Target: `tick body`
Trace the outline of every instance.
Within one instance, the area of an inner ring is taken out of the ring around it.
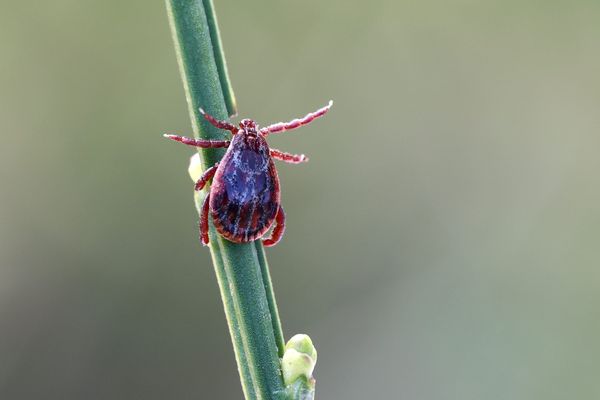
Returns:
[[[221,161],[205,171],[196,183],[195,190],[202,190],[208,181],[212,179],[212,184],[208,195],[205,199],[202,207],[200,219],[200,236],[202,244],[207,245],[209,241],[208,230],[208,220],[211,216],[216,229],[220,235],[233,242],[240,243],[262,239],[265,246],[275,245],[281,238],[285,229],[285,216],[281,203],[280,185],[274,159],[296,164],[309,160],[303,155],[289,154],[270,148],[266,140],[267,135],[300,127],[327,113],[332,104],[331,100],[328,105],[302,118],[285,123],[278,123],[261,128],[252,120],[244,118],[237,127],[225,121],[220,121],[201,111],[206,120],[218,128],[228,130],[234,135],[231,141],[194,139],[173,135],[164,135],[168,138],[194,147],[209,148],[227,147],[227,151]],[[270,237],[262,237],[273,227]]]

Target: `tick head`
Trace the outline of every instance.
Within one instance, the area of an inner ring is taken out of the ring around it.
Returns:
[[[256,122],[250,119],[243,119],[239,124],[240,128],[244,131],[244,134],[248,136],[254,137],[258,136]]]

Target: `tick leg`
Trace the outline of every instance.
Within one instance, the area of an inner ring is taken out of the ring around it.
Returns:
[[[219,163],[216,163],[216,164],[204,171],[200,178],[197,181],[195,185],[195,190],[198,191],[202,190],[206,184],[215,174],[217,170]]]
[[[199,225],[200,237],[201,243],[206,247],[209,243],[209,225],[208,221],[209,215],[209,206],[210,192],[204,200],[202,206]]]
[[[162,135],[169,139],[188,145],[196,147],[205,148],[224,148],[229,147],[230,141],[224,140],[197,139],[180,136],[169,134]]]
[[[296,154],[292,154],[280,151],[276,149],[270,149],[270,153],[273,158],[282,161],[290,163],[295,164],[308,161],[308,157],[303,154],[298,155]]]
[[[218,120],[209,114],[207,114],[201,107],[199,110],[206,120],[216,127],[216,128],[228,130],[232,132],[232,134],[236,134],[238,130],[238,128],[229,122]]]
[[[273,246],[279,242],[282,237],[285,230],[285,214],[281,205],[280,206],[276,218],[275,222],[275,226],[271,234],[271,238],[263,239],[263,244],[265,247],[269,247]]]
[[[294,129],[307,124],[313,121],[313,120],[326,114],[331,107],[333,103],[331,99],[328,105],[314,112],[308,114],[304,117],[299,119],[295,119],[289,122],[281,122],[265,127],[260,130],[263,135],[267,135],[271,133],[276,133]]]

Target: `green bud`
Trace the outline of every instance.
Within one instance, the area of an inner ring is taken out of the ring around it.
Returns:
[[[303,376],[307,381],[312,381],[312,375],[317,359],[317,352],[309,336],[301,334],[298,334],[289,340],[285,347],[285,351],[281,362],[284,381],[285,385],[290,385]]]
[[[286,343],[285,349],[294,349],[301,353],[309,355],[314,361],[316,364],[317,358],[317,352],[309,336],[305,334],[296,334]]]
[[[290,349],[285,351],[282,361],[282,368],[284,381],[286,385],[290,385],[302,376],[311,377],[314,367],[314,361],[307,355],[299,352],[294,349]]]
[[[190,159],[190,163],[188,168],[188,172],[192,180],[195,182],[200,178],[203,172],[202,164],[201,161],[199,153],[195,153]]]

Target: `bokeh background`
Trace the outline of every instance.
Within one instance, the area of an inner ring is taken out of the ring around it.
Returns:
[[[547,400],[600,398],[600,154],[600,3],[596,1],[476,0],[274,1],[258,0],[250,2],[215,1],[240,114],[268,123],[300,116],[334,99],[332,113],[307,128],[269,139],[274,147],[311,156],[311,162],[303,166],[279,165],[289,229],[283,241],[268,254],[286,336],[309,332],[319,351],[317,397],[323,399],[476,399]],[[0,6],[0,376],[1,399],[240,399],[241,390],[209,253],[198,244],[191,182],[185,170],[192,150],[163,140],[162,132],[191,133],[191,129],[163,2],[57,0],[44,2],[3,2]]]

